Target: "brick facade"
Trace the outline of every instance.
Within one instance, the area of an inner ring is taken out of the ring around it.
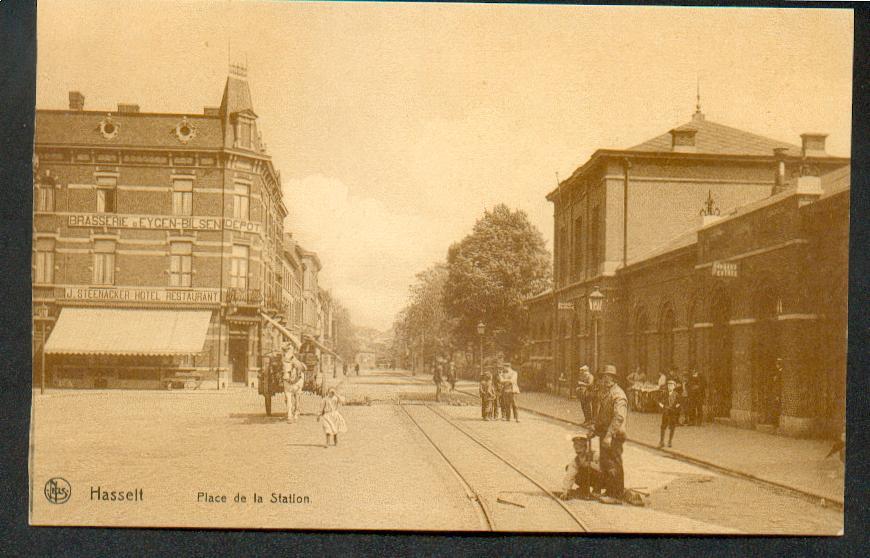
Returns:
[[[237,69],[227,80],[220,109],[206,109],[202,115],[141,113],[126,106],[123,112],[85,111],[79,102],[67,110],[38,110],[36,118],[33,245],[34,367],[41,374],[41,345],[66,306],[85,306],[151,309],[196,308],[211,311],[212,320],[202,352],[178,357],[47,354],[45,362],[48,385],[79,387],[159,387],[178,370],[194,371],[204,386],[248,385],[256,380],[260,341],[259,312],[286,312],[282,296],[283,224],[286,214],[279,177],[259,135],[246,78]],[[110,301],[72,294],[97,292],[117,296]],[[123,299],[127,295],[148,291],[150,299]],[[196,301],[185,294],[215,293]]]
[[[846,294],[848,259],[848,159],[827,156],[823,149],[803,150],[708,122],[696,116],[698,150],[664,143],[660,138],[626,151],[601,150],[546,197],[555,204],[555,291],[528,301],[531,338],[529,355],[552,390],[574,383],[579,365],[594,363],[593,320],[588,308],[588,295],[597,286],[607,299],[598,322],[598,364],[615,363],[622,377],[638,369],[652,381],[673,367],[682,372],[696,367],[708,378],[708,415],[746,426],[769,424],[784,433],[801,435],[838,431],[842,427],[845,368]],[[777,189],[777,171],[781,161],[786,185]]]

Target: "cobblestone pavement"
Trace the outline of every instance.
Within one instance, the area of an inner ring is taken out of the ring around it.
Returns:
[[[506,530],[569,529],[564,517],[535,490],[494,459],[470,459],[469,443],[457,441],[463,435],[420,405],[433,399],[432,381],[384,371],[364,373],[361,377],[328,379],[347,398],[344,413],[350,430],[339,438],[339,446],[327,448],[316,416],[320,399],[305,394],[299,422],[286,424],[284,400],[275,397],[274,417],[266,417],[262,398],[249,389],[203,392],[115,391],[52,391],[34,397],[31,463],[32,524],[322,529],[477,530],[483,528],[480,513],[466,495],[455,473],[396,403],[402,401],[479,492],[496,519],[497,528]],[[644,448],[626,446],[626,484],[650,492],[649,506],[640,508],[576,501],[567,503],[593,531],[723,533],[731,532],[836,533],[842,526],[842,513],[765,489],[753,483],[722,476]],[[469,397],[448,393],[436,409],[494,448],[553,491],[559,490],[565,464],[571,459],[570,424],[524,413],[519,423],[479,421],[479,409]],[[50,504],[42,490],[51,477],[63,477],[72,487],[72,497],[64,504]],[[93,491],[131,491],[143,488],[142,502],[93,500]],[[499,497],[526,506],[499,503]]]

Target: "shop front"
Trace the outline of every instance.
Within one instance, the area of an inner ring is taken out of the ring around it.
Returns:
[[[217,377],[210,364],[211,359],[206,348],[206,341],[214,316],[211,310],[199,309],[193,310],[78,307],[63,307],[44,349],[51,387],[70,388],[170,389],[182,387],[217,387]]]

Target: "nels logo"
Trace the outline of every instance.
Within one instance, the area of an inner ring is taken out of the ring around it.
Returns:
[[[44,488],[44,493],[48,501],[54,504],[62,504],[68,501],[71,495],[71,486],[64,478],[56,477],[48,480]]]

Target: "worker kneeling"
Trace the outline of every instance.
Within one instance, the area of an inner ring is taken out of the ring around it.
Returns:
[[[592,449],[592,438],[594,434],[578,434],[572,438],[575,453],[575,457],[566,467],[566,472],[563,483],[562,498],[566,500],[573,498],[579,498],[585,500],[595,499],[599,498],[603,487],[603,480],[601,472],[598,453]]]

